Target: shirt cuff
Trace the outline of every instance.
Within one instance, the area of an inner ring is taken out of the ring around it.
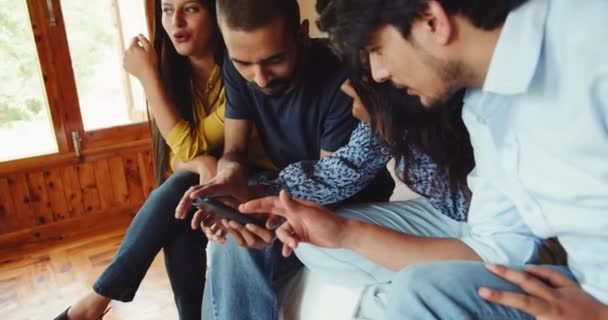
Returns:
[[[460,240],[470,247],[484,262],[504,265],[519,266],[532,262],[536,260],[539,248],[541,244],[541,239],[533,237],[513,234],[501,234],[487,237],[470,234],[465,234]]]

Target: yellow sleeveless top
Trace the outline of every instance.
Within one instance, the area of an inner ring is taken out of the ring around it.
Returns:
[[[196,90],[193,87],[193,105],[195,117],[199,120],[199,124],[198,128],[191,128],[186,120],[179,120],[170,131],[166,141],[171,150],[170,155],[170,166],[173,171],[173,164],[176,157],[185,162],[191,160],[199,155],[204,154],[210,150],[220,148],[224,142],[224,121],[226,97],[220,67],[216,66],[213,70],[205,90]],[[272,170],[276,169],[269,157],[267,155],[259,137],[256,128],[253,128],[249,148],[249,158],[252,163],[259,167]]]

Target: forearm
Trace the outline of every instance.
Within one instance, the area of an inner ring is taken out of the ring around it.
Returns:
[[[339,149],[334,153],[317,161],[304,161],[292,164],[282,169],[278,176],[275,180],[264,183],[268,195],[277,194],[282,189],[286,189],[292,197],[304,199],[323,205],[328,205],[341,202],[352,196],[367,186],[386,165],[391,156],[382,151],[382,147],[371,133],[369,126],[360,124],[351,136],[349,144]]]
[[[224,145],[224,152],[218,163],[218,176],[223,177],[227,177],[232,176],[232,180],[236,176],[240,176],[239,180],[244,178],[246,186],[248,151],[249,138],[252,129],[250,120],[225,118],[224,130],[225,134]]]
[[[217,171],[217,160],[215,157],[204,155],[200,155],[202,156],[198,156],[192,160],[184,162],[176,158],[174,162],[174,167],[176,171],[189,171],[200,175],[200,181],[208,181],[216,175]]]
[[[465,244],[457,239],[424,237],[409,235],[358,220],[350,219],[346,223],[342,240],[342,247],[352,250],[380,265],[392,270],[398,271],[412,264],[444,260],[463,260],[480,261],[481,259],[474,251]]]
[[[382,168],[364,167],[350,167],[344,164],[342,160],[338,158],[328,157],[317,162],[311,161],[305,161],[290,165],[282,170],[276,179],[264,183],[266,195],[276,195],[279,191],[283,189],[287,190],[291,197],[312,201],[321,205],[329,205],[339,203],[345,200],[360,191],[372,181],[377,173]]]
[[[162,135],[166,140],[171,130],[181,118],[177,112],[176,108],[167,95],[162,84],[159,76],[157,72],[153,73],[141,78],[141,83],[148,101],[149,107],[155,122],[159,129]]]
[[[247,160],[247,156],[246,151],[238,150],[233,150],[229,151],[226,151],[222,156],[218,162],[218,167],[217,165],[218,172],[228,168],[237,168],[240,170],[246,171]]]

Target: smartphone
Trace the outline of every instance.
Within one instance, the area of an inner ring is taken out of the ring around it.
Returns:
[[[261,227],[265,228],[265,221],[255,218],[252,216],[241,213],[237,210],[224,204],[221,202],[210,197],[204,196],[197,199],[193,202],[193,205],[202,210],[230,220],[233,220],[243,224],[254,224]]]

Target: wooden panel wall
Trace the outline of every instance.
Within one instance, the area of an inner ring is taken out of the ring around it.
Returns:
[[[71,162],[46,167],[42,164],[37,168],[0,174],[0,246],[14,245],[29,242],[43,241],[77,234],[82,223],[94,225],[118,214],[134,214],[148,196],[154,187],[152,161],[150,147],[147,145],[88,158],[84,162],[75,164]]]

